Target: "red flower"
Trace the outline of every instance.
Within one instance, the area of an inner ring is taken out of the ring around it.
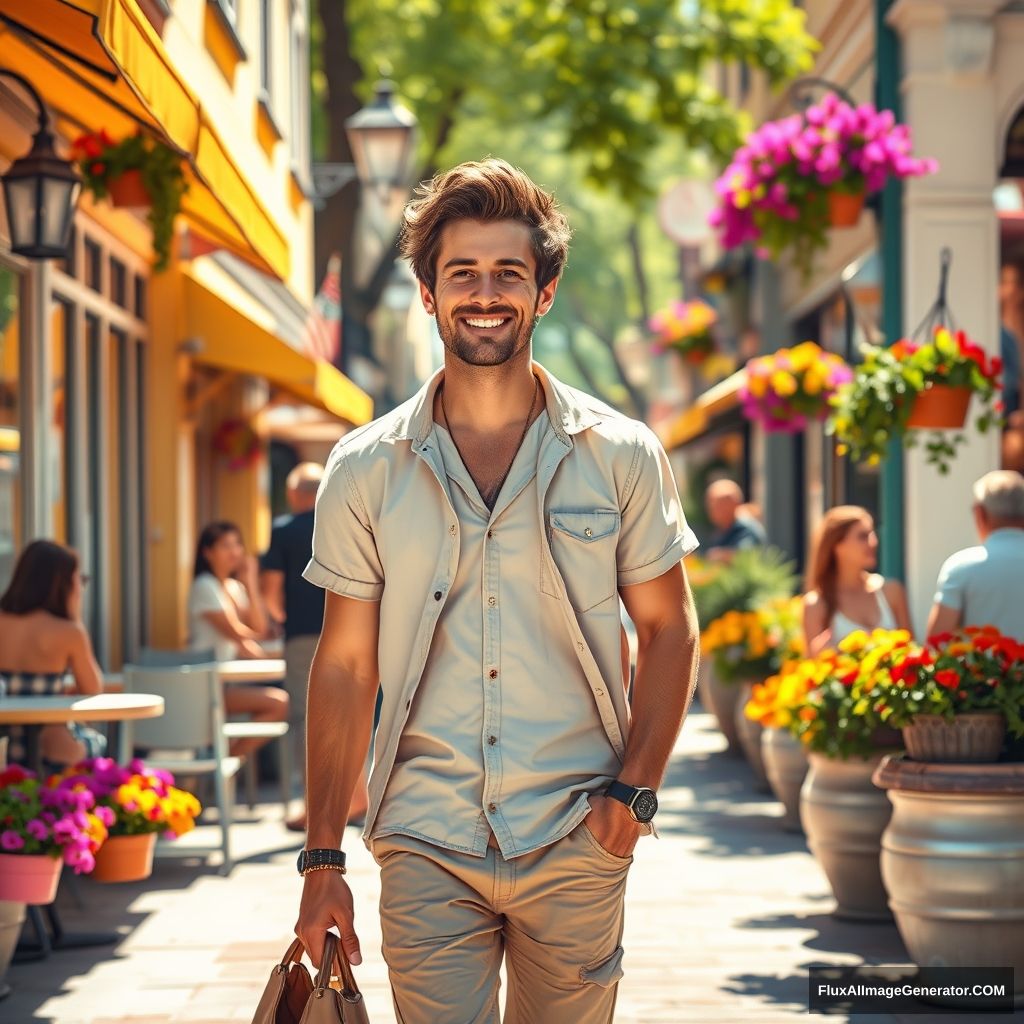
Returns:
[[[859,669],[854,669],[839,677],[842,684],[849,687],[855,683],[859,673]]]
[[[958,687],[960,683],[960,677],[959,673],[951,669],[936,670],[935,679],[938,684],[949,689],[954,689]]]
[[[0,773],[0,788],[21,782],[31,777],[31,773],[21,766],[16,764],[12,764]]]
[[[95,162],[90,166],[90,170],[93,175],[99,176],[105,173],[106,166],[103,162]]]
[[[891,346],[890,351],[896,359],[902,360],[914,354],[920,348],[920,344],[910,339],[901,339]]]

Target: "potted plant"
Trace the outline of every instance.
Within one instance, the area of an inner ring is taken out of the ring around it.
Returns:
[[[863,361],[854,367],[852,379],[841,386],[831,401],[833,411],[826,428],[839,441],[838,452],[876,466],[886,455],[890,439],[903,436],[906,447],[914,447],[918,438],[910,431],[915,428],[960,429],[964,424],[972,395],[980,406],[974,427],[984,433],[999,421],[994,407],[999,395],[1002,361],[997,357],[988,357],[982,348],[970,341],[962,331],[954,334],[942,326],[936,328],[932,341],[921,343],[905,338],[889,348],[863,346]],[[951,437],[935,432],[926,442],[927,460],[945,474],[963,439],[962,434]]]
[[[141,133],[115,140],[105,130],[80,136],[72,145],[72,156],[77,162],[83,185],[98,200],[109,199],[114,206],[148,207],[147,220],[153,232],[154,270],[163,271],[169,263],[174,221],[188,187],[183,170],[180,156],[168,147]]]
[[[94,796],[97,808],[109,810],[109,837],[97,854],[93,878],[105,882],[138,881],[152,874],[153,854],[158,833],[173,839],[192,830],[201,807],[194,795],[175,787],[173,776],[168,772],[147,767],[141,760],[134,760],[124,767],[109,758],[87,759],[67,770],[60,778],[59,787],[85,786]]]
[[[751,359],[747,364],[745,382],[740,392],[743,412],[747,419],[759,423],[766,432],[800,433],[810,422],[824,420],[830,411],[830,400],[840,386],[853,378],[853,372],[839,356],[826,352],[813,342],[807,341],[791,349],[785,347],[771,354]]]
[[[907,752],[914,760],[926,762],[991,762],[999,758],[1008,728],[1015,738],[1024,737],[1024,646],[992,627],[971,627],[960,633],[932,637],[927,648],[913,650],[902,662],[893,666],[888,683],[879,685],[882,720],[901,729]]]
[[[61,787],[49,780],[41,781],[31,772],[19,765],[11,765],[0,774],[0,901],[44,905],[54,899],[62,867],[66,863],[78,874],[91,872],[95,865],[95,855],[107,836],[107,826],[112,817],[102,808],[98,808],[92,793],[85,786]]]
[[[891,815],[891,804],[872,783],[872,775],[885,750],[890,735],[884,730],[878,686],[886,682],[891,665],[902,659],[912,642],[907,631],[876,630],[870,635],[860,631],[841,641],[838,651],[824,650],[807,667],[814,685],[795,708],[788,726],[807,748],[810,767],[801,791],[800,813],[809,846],[825,872],[835,896],[837,916],[868,920],[889,919],[890,913],[879,865],[881,837]],[[898,733],[892,733],[893,748],[898,742]]]
[[[855,224],[866,195],[882,188],[890,177],[904,178],[934,173],[939,167],[934,160],[913,158],[909,127],[896,123],[893,113],[864,103],[856,107],[830,92],[804,112],[763,124],[749,135],[715,185],[721,203],[712,213],[710,223],[721,231],[723,247],[730,249],[750,242],[775,259],[788,250],[796,267],[809,277],[816,254],[827,245],[827,227]]]
[[[705,574],[693,590],[699,623],[709,624],[722,618],[729,611],[752,612],[776,599],[790,597],[796,588],[797,580],[794,565],[783,552],[773,548],[756,548],[737,552],[729,564],[716,566]],[[714,658],[703,658],[702,664],[707,666],[701,677],[701,698],[707,708],[714,715],[731,751],[742,753],[742,746],[736,726],[736,707],[742,691],[735,683],[718,678]]]
[[[659,354],[669,349],[676,351],[688,364],[699,366],[716,350],[713,329],[718,319],[716,311],[707,303],[698,298],[689,302],[677,301],[652,316],[648,325],[654,336],[652,351]]]

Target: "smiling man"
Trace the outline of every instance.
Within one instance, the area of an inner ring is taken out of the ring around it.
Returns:
[[[445,346],[444,367],[404,406],[343,438],[330,458],[317,501],[313,553],[305,577],[327,590],[324,625],[311,674],[308,701],[308,837],[298,866],[306,877],[296,932],[319,964],[326,929],[336,925],[355,964],[361,960],[340,844],[350,801],[369,743],[378,682],[384,692],[364,837],[381,869],[381,927],[398,1019],[407,1024],[468,1024],[498,1021],[499,968],[504,955],[508,977],[506,1024],[603,1024],[611,1021],[622,967],[623,902],[634,845],[653,826],[659,785],[690,699],[697,662],[697,626],[681,560],[697,544],[684,519],[666,455],[650,429],[559,381],[531,358],[533,328],[552,305],[568,251],[569,228],[551,196],[502,160],[457,166],[427,185],[405,211],[404,247]],[[632,708],[627,701],[628,666],[623,664],[620,597],[637,630],[638,656]]]

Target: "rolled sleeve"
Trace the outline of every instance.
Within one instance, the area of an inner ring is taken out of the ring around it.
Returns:
[[[622,522],[617,552],[617,579],[620,586],[639,584],[658,577],[678,563],[698,546],[697,538],[686,522],[667,455],[657,438],[649,428],[639,424],[630,479],[627,483],[627,495],[622,508]]]
[[[343,453],[336,453],[329,464],[318,493],[315,510],[312,556],[302,575],[308,582],[339,595],[366,601],[380,600],[384,587],[384,575],[366,509],[361,499],[349,464]]]
[[[943,564],[938,577],[933,603],[957,610],[963,610],[964,604],[964,574],[958,558],[954,555]]]

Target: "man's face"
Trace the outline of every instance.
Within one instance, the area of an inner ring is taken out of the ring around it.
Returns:
[[[735,520],[740,501],[732,494],[727,492],[723,493],[712,490],[707,493],[705,502],[707,515],[712,525],[720,529],[726,528],[732,525]]]
[[[421,295],[427,313],[435,316],[445,349],[467,364],[478,366],[499,366],[529,346],[536,320],[551,308],[557,286],[557,279],[538,291],[536,283],[536,263],[530,243],[530,228],[515,220],[488,222],[457,220],[446,225],[442,232],[437,261],[435,287],[432,293],[424,283],[420,283]]]

